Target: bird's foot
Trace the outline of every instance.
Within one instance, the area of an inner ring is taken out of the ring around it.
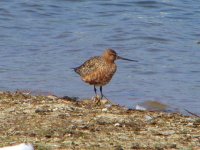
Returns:
[[[95,96],[91,99],[93,100],[95,104],[100,104],[101,102],[101,97],[98,95]]]

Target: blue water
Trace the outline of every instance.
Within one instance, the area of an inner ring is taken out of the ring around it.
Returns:
[[[70,68],[78,66],[93,55],[101,55],[105,48],[114,48],[121,56],[140,61],[138,63],[119,60],[117,63],[118,69],[110,84],[103,88],[105,95],[115,103],[132,107],[139,103],[149,100],[155,100],[182,109],[187,109],[195,113],[200,114],[200,9],[200,2],[193,0],[98,0],[91,1],[87,0],[54,0],[45,1],[37,0],[33,1],[25,0],[2,0],[0,3],[0,90],[4,91],[11,90],[13,91],[18,89],[25,90],[50,92],[59,96],[78,96],[80,99],[85,98],[90,98],[94,95],[93,88],[81,81],[79,76],[73,72]]]

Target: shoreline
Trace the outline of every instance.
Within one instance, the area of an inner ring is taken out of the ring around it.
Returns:
[[[0,92],[0,106],[1,111],[0,118],[0,147],[18,144],[25,142],[30,143],[37,149],[109,149],[114,149],[118,150],[127,149],[153,149],[157,150],[168,149],[192,149],[196,150],[200,148],[200,118],[193,116],[187,116],[177,113],[154,112],[148,111],[132,110],[116,105],[112,105],[108,100],[103,100],[98,104],[90,100],[85,100],[79,101],[65,97],[65,99],[54,96],[36,96],[20,92]]]

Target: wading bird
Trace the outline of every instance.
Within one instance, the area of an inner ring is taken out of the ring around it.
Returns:
[[[117,65],[115,64],[115,60],[119,59],[123,60],[132,61],[138,62],[135,60],[128,59],[117,55],[117,54],[114,50],[110,49],[106,49],[102,56],[96,56],[92,57],[88,60],[84,62],[81,66],[74,68],[73,68],[76,73],[80,75],[82,80],[87,83],[94,86],[94,91],[97,98],[97,91],[96,86],[99,86],[100,88],[101,97],[100,98],[101,100],[104,96],[107,99],[103,94],[102,90],[102,86],[103,86],[109,83],[115,73],[117,69]]]

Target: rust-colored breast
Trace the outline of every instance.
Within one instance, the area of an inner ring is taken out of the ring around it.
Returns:
[[[75,67],[75,72],[79,74],[81,77],[83,81],[92,85],[97,85],[102,86],[108,83],[112,78],[112,77],[116,71],[117,67],[115,63],[106,62],[103,58],[99,56],[96,56],[91,58],[85,62],[80,66],[76,68]]]
[[[84,82],[85,81],[87,83],[92,84],[90,85],[95,85],[102,86],[107,84],[111,80],[113,76],[116,71],[117,68],[115,64],[114,63],[112,64],[107,64],[103,66],[102,66],[90,74],[82,78]]]

